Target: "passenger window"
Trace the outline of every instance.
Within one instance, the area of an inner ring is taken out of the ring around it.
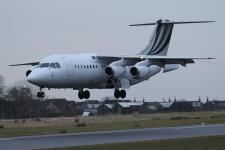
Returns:
[[[40,66],[40,68],[44,68],[49,67],[49,63],[42,63]]]
[[[76,68],[76,65],[73,66]]]
[[[90,67],[91,68],[92,68],[91,64]]]
[[[89,68],[88,64],[87,67],[88,68]]]
[[[51,63],[50,66],[50,68],[56,68],[55,63]]]
[[[56,68],[61,68],[60,64],[59,63],[55,63]]]

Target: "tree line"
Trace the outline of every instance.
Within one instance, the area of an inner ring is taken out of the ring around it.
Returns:
[[[36,94],[38,90],[38,88],[34,86],[33,86],[26,81],[21,81],[17,82],[13,85],[8,87],[5,85],[5,81],[3,76],[1,74],[0,76],[0,100],[18,101],[29,100],[33,100],[37,99]]]

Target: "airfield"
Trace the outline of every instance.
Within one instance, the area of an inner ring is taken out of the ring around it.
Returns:
[[[210,136],[225,135],[225,111],[211,111],[209,112],[192,112],[145,114],[119,115],[94,116],[84,117],[80,116],[74,117],[44,118],[39,118],[39,120],[32,119],[22,120],[1,120],[0,124],[4,125],[4,128],[0,129],[0,148],[6,150],[16,149],[20,150],[39,149],[44,149],[66,147],[74,147],[88,145],[105,144],[127,142],[154,141],[169,139],[180,139],[194,137],[201,137]],[[80,123],[85,123],[85,126],[76,126]]]
[[[85,145],[102,144],[111,143],[128,142],[147,141],[167,139],[171,139],[191,137],[207,136],[220,135],[225,135],[225,124],[216,124],[212,125],[195,125],[189,126],[169,127],[153,128],[137,129],[123,130],[109,131],[89,132],[69,134],[46,135],[38,136],[25,136],[21,137],[3,138],[0,139],[0,143],[1,149],[8,150],[16,149],[19,150],[25,150],[46,148],[65,147]]]

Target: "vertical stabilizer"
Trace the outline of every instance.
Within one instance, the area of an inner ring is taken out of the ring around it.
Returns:
[[[214,21],[192,21],[180,22],[176,22],[168,20],[163,20],[161,19],[154,23],[138,24],[129,25],[132,26],[142,26],[151,25],[155,25],[155,30],[154,30],[149,42],[145,48],[145,49],[140,52],[139,54],[142,55],[153,55],[166,56],[167,54],[173,29],[175,23],[176,24],[184,24],[197,23],[201,23],[216,22]]]

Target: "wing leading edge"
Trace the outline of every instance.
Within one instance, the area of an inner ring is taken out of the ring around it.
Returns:
[[[141,55],[122,55],[118,56],[114,55],[97,55],[96,57],[99,59],[104,61],[105,59],[106,61],[110,60],[114,61],[122,59],[127,60],[141,61],[144,60],[148,59],[151,60],[152,64],[158,65],[173,64],[179,64],[185,66],[188,64],[195,63],[194,60],[205,60],[214,59],[216,58],[206,57],[208,58],[192,57],[177,57],[159,56]]]
[[[25,63],[19,64],[8,65],[11,66],[18,66],[29,65],[34,66],[39,64],[41,62],[33,62],[29,63]]]

